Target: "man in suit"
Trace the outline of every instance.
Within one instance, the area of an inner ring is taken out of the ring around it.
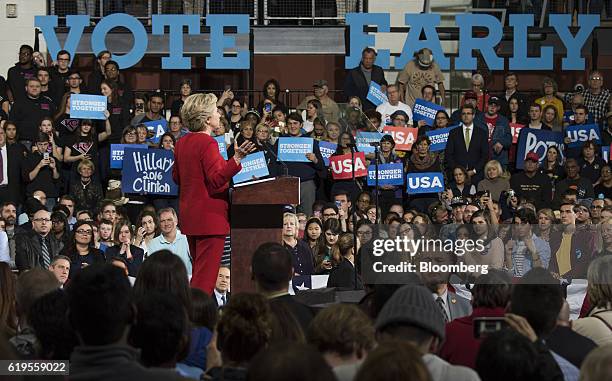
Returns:
[[[39,210],[34,213],[32,223],[32,230],[25,233],[20,233],[15,236],[16,248],[16,255],[15,260],[17,269],[21,272],[35,268],[39,268],[48,269],[54,257],[57,256],[63,247],[63,243],[58,240],[50,233],[51,227],[51,221],[50,214],[42,205]]]
[[[475,107],[470,104],[465,104],[461,109],[461,118],[462,122],[459,128],[452,129],[449,134],[445,152],[445,156],[449,178],[452,178],[453,169],[457,166],[462,166],[466,169],[472,184],[477,184],[483,177],[484,166],[488,159],[488,132],[474,124]]]
[[[292,314],[305,331],[314,315],[310,308],[296,301],[288,292],[289,282],[292,278],[294,271],[292,264],[292,255],[283,245],[276,243],[269,242],[259,246],[253,255],[251,265],[257,291],[268,297],[271,304],[274,304]]]
[[[458,295],[449,288],[449,284],[450,272],[434,271],[423,271],[425,265],[438,265],[442,267],[457,264],[457,256],[452,253],[448,253],[435,247],[437,245],[430,245],[434,247],[427,247],[419,253],[419,262],[416,267],[419,271],[419,275],[423,283],[432,293],[432,297],[441,310],[446,322],[450,322],[454,319],[470,315],[472,313],[472,309],[470,301]]]
[[[21,187],[21,175],[22,163],[26,154],[23,146],[19,144],[7,145],[4,129],[0,128],[0,202],[12,202],[16,204],[20,204],[23,198]]]
[[[367,47],[362,52],[362,59],[359,66],[348,71],[345,79],[344,88],[344,93],[348,99],[352,96],[358,96],[362,102],[363,110],[375,109],[376,105],[366,99],[372,80],[381,86],[381,91],[385,94],[387,83],[384,74],[384,70],[379,66],[375,65],[377,53],[373,48]]]
[[[217,279],[213,293],[213,301],[219,309],[226,305],[229,301],[230,295],[229,289],[230,283],[230,268],[227,266],[220,266]]]

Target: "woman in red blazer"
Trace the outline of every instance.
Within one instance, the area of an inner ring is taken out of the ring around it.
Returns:
[[[217,97],[212,94],[196,94],[188,97],[180,110],[184,125],[192,132],[178,141],[175,150],[175,162],[172,175],[179,188],[179,207],[181,211],[179,222],[181,232],[187,235],[190,252],[193,259],[193,272],[191,285],[211,294],[214,287],[217,276],[225,240],[230,231],[228,216],[228,190],[230,179],[241,170],[240,161],[254,148],[252,142],[248,141],[235,149],[235,156],[226,162],[220,154],[217,141],[210,136],[211,132],[220,122],[220,115],[216,108]]]

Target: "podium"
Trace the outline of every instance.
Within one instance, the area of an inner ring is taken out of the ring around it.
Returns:
[[[283,206],[290,204],[299,204],[300,196],[300,179],[296,177],[281,177],[235,187],[232,193],[231,210],[231,276],[230,280],[232,293],[251,291],[255,291],[255,286],[251,276],[251,257],[258,246],[266,242],[282,242],[283,212]]]

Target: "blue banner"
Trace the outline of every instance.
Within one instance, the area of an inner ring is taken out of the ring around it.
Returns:
[[[148,146],[143,144],[111,144],[110,165],[111,169],[123,169],[124,151],[126,148],[130,148],[138,150],[143,150],[148,149]]]
[[[378,164],[378,185],[380,186],[389,185],[400,186],[404,184],[403,173],[403,163],[390,163],[388,164]],[[368,186],[375,186],[376,182],[376,172],[375,165],[370,165],[368,168],[368,175],[367,182]]]
[[[435,120],[435,116],[437,112],[441,110],[445,110],[444,107],[431,102],[426,101],[422,99],[416,99],[415,104],[413,108],[413,118],[414,126],[416,126],[418,121],[424,120],[428,126],[433,126]]]
[[[459,126],[458,125],[445,128],[428,131],[427,130],[426,135],[430,138],[431,144],[429,149],[431,152],[444,151],[447,143],[448,138],[450,131]]]
[[[337,144],[329,142],[323,141],[319,141],[319,149],[323,158],[325,165],[325,166],[329,166],[329,158],[332,154],[336,152],[337,148]]]
[[[296,137],[280,137],[278,140],[278,152],[277,154],[279,159],[286,162],[310,162],[306,156],[307,153],[313,153],[314,142],[312,138]]]
[[[440,172],[427,172],[425,173],[408,173],[406,179],[406,193],[411,194],[436,193],[444,192],[444,175]]]
[[[122,172],[122,190],[124,193],[141,194],[145,195],[149,194],[169,196],[174,196],[178,195],[178,187],[174,182],[172,178],[172,171],[174,163],[174,156],[172,150],[154,149],[143,150],[130,148],[126,148],[124,152],[124,160]]]
[[[527,153],[532,152],[537,152],[540,163],[544,158],[549,146],[556,146],[561,154],[563,156],[564,146],[564,135],[560,132],[554,132],[546,130],[541,130],[523,127],[520,132],[517,145],[516,168],[523,169],[524,161]]]
[[[588,125],[571,125],[566,128],[566,136],[570,138],[571,141],[568,145],[569,148],[575,148],[580,147],[587,141],[592,140],[596,141],[597,145],[601,144],[601,138],[600,131],[598,125],[594,124],[590,124]]]
[[[381,86],[377,83],[371,80],[369,89],[367,95],[367,99],[371,102],[376,106],[377,106],[388,101],[388,99],[385,93],[381,91]]]
[[[368,153],[375,153],[375,148],[369,145],[370,142],[380,142],[381,138],[382,138],[383,134],[379,132],[366,132],[358,131],[357,133],[356,140],[357,150],[361,152]]]
[[[254,180],[254,177],[259,178],[264,177],[269,175],[269,173],[264,153],[262,151],[258,151],[245,157],[241,162],[242,168],[240,172],[233,177],[233,182],[236,184],[247,181]]]
[[[162,135],[168,131],[167,122],[164,118],[159,120],[152,121],[143,123],[147,128],[149,132],[146,141],[151,143],[158,144]]]
[[[98,95],[76,94],[72,94],[70,97],[70,117],[80,119],[88,119],[105,120],[106,118],[103,112],[107,110],[107,100],[106,96]]]
[[[219,135],[221,136],[214,137],[218,144],[219,151],[222,157],[226,160],[228,159],[227,152],[227,147],[225,143],[225,136],[223,135]]]

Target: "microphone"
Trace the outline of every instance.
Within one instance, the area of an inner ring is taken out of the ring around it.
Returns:
[[[373,124],[370,120],[365,114],[361,108],[357,107],[353,107],[353,110],[358,111],[359,111],[362,117],[364,117],[367,122],[371,126],[372,130],[380,132]]]
[[[267,141],[263,141],[265,142],[262,142],[264,147],[268,152],[272,154],[275,159],[279,162],[280,162],[283,167],[283,173],[280,177],[288,177],[288,167],[286,163],[282,160],[278,158],[278,157],[270,145]]]

